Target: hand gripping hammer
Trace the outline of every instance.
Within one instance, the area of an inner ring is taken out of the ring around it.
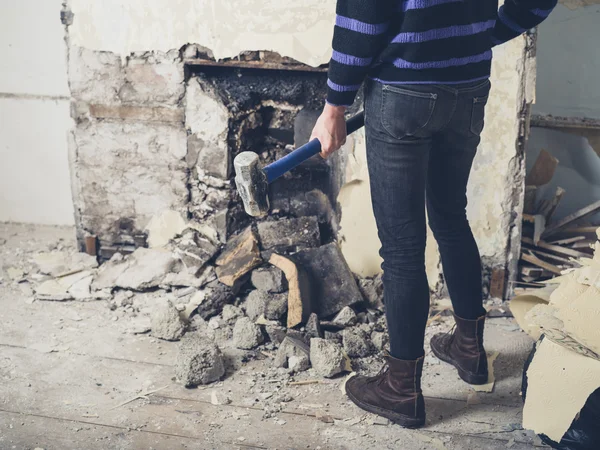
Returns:
[[[243,201],[246,213],[257,218],[264,216],[269,213],[268,185],[286,173],[321,151],[321,145],[318,139],[314,139],[306,144],[294,150],[289,154],[261,169],[258,154],[250,151],[243,152],[236,156],[234,163],[236,175],[235,180],[238,191]],[[364,113],[360,112],[346,122],[348,135],[361,128],[364,124]]]

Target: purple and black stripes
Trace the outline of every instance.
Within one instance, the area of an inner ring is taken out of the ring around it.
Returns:
[[[446,59],[446,60],[419,62],[413,62],[400,58],[393,59],[393,65],[400,69],[411,69],[415,70],[434,69],[442,69],[457,66],[461,66],[491,60],[492,56],[491,50],[489,50],[480,54],[464,57]]]
[[[355,92],[359,90],[361,85],[362,84],[348,85],[343,85],[335,83],[329,79],[328,79],[327,83],[328,87],[338,92]]]
[[[490,75],[492,54],[491,48],[503,43],[536,26],[550,14],[557,0],[506,0],[498,12],[498,0],[337,0],[333,50],[329,71],[327,102],[334,105],[351,105],[363,81],[367,76],[381,82],[395,84],[458,84],[470,81],[486,79]]]
[[[406,32],[400,33],[393,38],[392,43],[417,43],[435,40],[473,35],[481,33],[493,28],[495,24],[496,20],[487,20],[489,21],[480,22],[467,25],[460,25],[442,28],[433,29],[428,31],[420,32]]]
[[[407,12],[405,11],[413,10],[424,9],[448,3],[456,3],[465,1],[463,0],[401,0],[401,1],[397,8],[398,11]]]
[[[353,19],[339,15],[337,15],[335,24],[339,27],[360,33],[368,35],[379,35],[384,33],[388,30],[389,23],[385,22],[376,24],[367,23],[356,19]]]
[[[367,67],[371,65],[373,58],[363,58],[357,57],[344,53],[339,52],[333,49],[332,58],[333,60],[342,64],[352,66]]]

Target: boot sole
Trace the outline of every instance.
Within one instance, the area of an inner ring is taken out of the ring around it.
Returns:
[[[415,418],[404,415],[385,409],[362,402],[355,397],[349,391],[345,391],[350,400],[362,409],[377,415],[385,417],[394,423],[406,428],[418,428],[425,424],[425,417],[421,418]]]
[[[431,346],[431,349],[435,356],[442,361],[450,364],[455,367],[458,372],[460,378],[467,383],[473,385],[482,385],[488,383],[488,375],[483,375],[471,373],[466,371],[459,367],[459,366],[454,359],[438,352],[435,346]]]

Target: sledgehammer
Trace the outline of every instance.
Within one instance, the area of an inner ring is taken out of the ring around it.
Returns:
[[[257,218],[267,215],[270,207],[268,196],[268,185],[286,173],[321,151],[321,145],[318,139],[314,139],[306,144],[294,150],[287,155],[261,169],[258,154],[248,151],[240,153],[234,160],[234,164],[236,175],[235,180],[239,194],[243,201],[246,213]],[[348,135],[364,126],[364,113],[360,112],[346,122]]]

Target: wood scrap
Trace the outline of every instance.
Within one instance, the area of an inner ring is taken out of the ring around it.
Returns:
[[[540,214],[536,214],[534,217],[534,236],[533,240],[535,245],[537,246],[541,239],[542,233],[544,232],[546,224],[546,220],[545,216]]]
[[[522,259],[530,263],[547,270],[557,275],[563,274],[560,268],[544,261],[532,254],[522,253],[521,258]]]
[[[595,202],[571,214],[553,224],[548,227],[542,235],[543,238],[555,234],[568,225],[587,216],[600,211],[600,200]]]
[[[269,261],[274,266],[282,270],[288,282],[289,289],[288,294],[287,328],[291,328],[307,321],[311,313],[311,285],[309,277],[304,269],[293,261],[283,256],[273,253]]]
[[[539,241],[538,243],[535,243],[534,240],[526,237],[522,237],[522,242],[528,244],[554,252],[560,254],[570,256],[574,258],[591,258],[591,255],[575,250],[557,245],[549,244],[543,241]]]
[[[540,213],[544,215],[548,224],[551,221],[552,217],[564,195],[566,191],[562,187],[557,187],[554,197],[548,203],[547,201],[547,206],[540,210]]]
[[[585,239],[587,240],[582,240],[575,243],[571,245],[571,248],[575,249],[580,248],[591,249],[593,245],[596,241],[592,240],[589,240]]]
[[[531,170],[526,177],[526,185],[539,187],[550,182],[554,174],[559,162],[559,160],[542,148]]]
[[[573,237],[551,241],[547,242],[550,244],[555,245],[567,245],[575,243],[579,241],[587,239],[584,237],[586,236],[577,236]]]

